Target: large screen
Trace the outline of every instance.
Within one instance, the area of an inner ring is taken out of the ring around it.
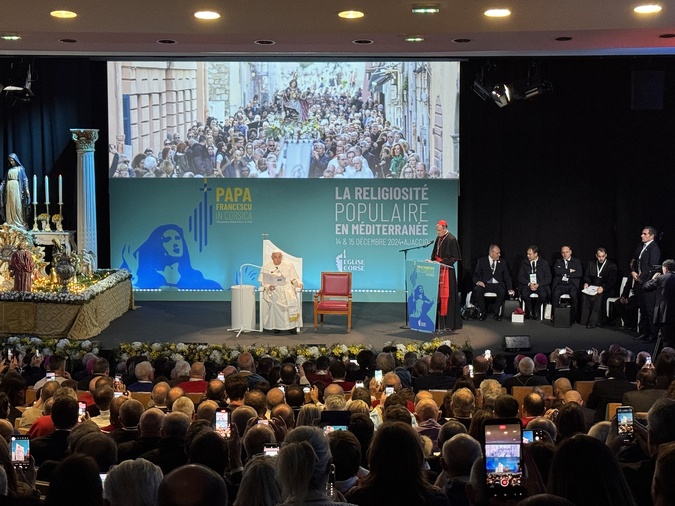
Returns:
[[[199,290],[227,292],[231,284],[239,282],[240,263],[261,263],[260,246],[263,235],[305,261],[305,287],[313,288],[321,270],[360,269],[353,283],[357,292],[391,294],[403,290],[404,264],[399,250],[424,244],[433,239],[435,220],[446,219],[456,232],[459,161],[459,63],[443,61],[213,61],[109,61],[108,79],[112,263],[131,269],[137,290],[184,292]],[[177,284],[175,272],[165,272],[165,261],[156,257],[143,277],[143,257],[168,255],[166,234],[173,235],[174,255],[189,254],[190,269]],[[407,258],[426,257],[429,251],[414,251]]]

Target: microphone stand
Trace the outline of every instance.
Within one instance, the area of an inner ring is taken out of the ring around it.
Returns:
[[[405,306],[404,304],[405,312],[405,325],[399,327],[402,329],[409,329],[409,317],[407,305],[408,301],[408,283],[407,276],[404,276],[405,280],[405,291],[404,295],[405,299]],[[408,251],[425,248],[431,245],[435,241],[430,241],[426,244],[414,247],[406,248],[398,251],[404,253],[404,271],[406,263]]]
[[[254,264],[249,263],[245,263],[240,266],[240,270],[239,285],[240,289],[238,294],[239,300],[239,308],[240,328],[230,328],[226,331],[238,331],[236,337],[238,338],[242,332],[250,332],[248,331],[263,332],[262,324],[262,320],[260,321],[258,329],[252,328],[246,328],[244,324],[243,315],[243,291],[240,287],[246,286],[242,284],[243,278],[243,266],[249,266],[254,267],[262,269],[262,266]],[[254,305],[255,303],[255,292],[254,294]],[[254,315],[255,313],[255,307],[254,309]]]

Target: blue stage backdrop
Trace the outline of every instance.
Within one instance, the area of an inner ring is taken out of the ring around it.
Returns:
[[[230,286],[239,282],[240,266],[245,263],[262,264],[262,240],[267,237],[285,251],[303,258],[303,282],[308,293],[319,288],[321,271],[352,271],[355,301],[398,302],[404,301],[405,263],[401,250],[426,244],[436,236],[435,225],[439,219],[447,220],[451,231],[456,231],[458,180],[341,180],[279,179],[275,181],[209,178],[196,179],[111,178],[110,183],[111,220],[111,256],[113,266],[128,268],[132,273],[137,298],[173,300],[230,300]],[[430,246],[408,252],[408,260],[422,260],[430,256]],[[242,283],[257,285],[258,270],[245,267]],[[306,292],[305,300],[312,299]]]

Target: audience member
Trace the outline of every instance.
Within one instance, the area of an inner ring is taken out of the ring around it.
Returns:
[[[202,506],[206,504],[221,505],[228,504],[228,497],[226,485],[224,479],[211,469],[201,465],[190,464],[179,467],[165,475],[158,489],[157,506]]]
[[[161,469],[157,466],[144,459],[138,459],[125,461],[111,468],[108,472],[103,488],[103,497],[106,502],[106,506],[155,506],[157,502],[157,492],[163,476]]]

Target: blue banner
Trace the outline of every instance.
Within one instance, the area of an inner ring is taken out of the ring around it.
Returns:
[[[406,276],[409,295],[408,294],[407,306],[409,325],[412,330],[423,332],[434,332],[437,308],[438,282],[440,270],[440,264],[433,262],[425,262],[409,260],[406,263]]]

